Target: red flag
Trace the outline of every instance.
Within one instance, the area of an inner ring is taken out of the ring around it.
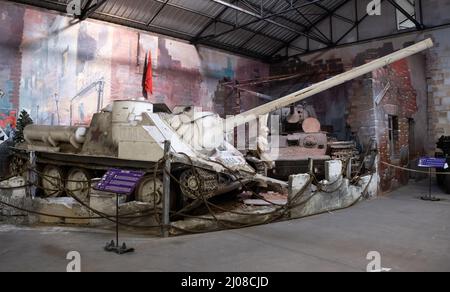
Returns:
[[[153,77],[152,62],[152,58],[151,51],[149,51],[148,54],[147,58],[145,82],[145,91],[148,93],[153,94]]]

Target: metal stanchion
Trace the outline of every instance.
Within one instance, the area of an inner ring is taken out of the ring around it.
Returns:
[[[29,154],[29,165],[30,169],[28,172],[28,176],[30,184],[28,188],[28,192],[30,197],[34,199],[36,197],[37,193],[37,186],[39,182],[38,181],[38,176],[36,172],[37,168],[36,153],[32,150]]]
[[[309,158],[308,161],[308,171],[310,175],[314,175],[314,160],[311,158]]]
[[[113,240],[109,243],[108,243],[104,249],[108,252],[113,252],[121,255],[135,251],[135,249],[127,247],[126,242],[120,245],[119,240],[119,227],[120,221],[119,211],[120,207],[119,200],[119,196],[122,195],[130,196],[134,191],[136,187],[145,175],[145,172],[141,171],[135,171],[116,169],[110,169],[103,177],[100,182],[93,188],[101,192],[115,193],[116,197],[116,216],[115,221],[116,241]]]
[[[440,201],[440,199],[433,196],[432,193],[432,170],[433,169],[429,168],[429,194],[422,197],[421,196],[421,200],[427,201],[436,202]]]
[[[422,168],[428,168],[429,172],[428,171],[429,179],[429,186],[428,195],[421,197],[422,200],[435,202],[440,201],[440,199],[433,196],[432,193],[432,185],[433,173],[432,169],[448,168],[447,162],[446,159],[436,158],[424,157],[419,160],[419,164],[418,166]]]
[[[136,250],[133,248],[128,248],[125,242],[120,247],[119,238],[119,194],[116,193],[116,242],[112,241],[110,242],[112,243],[107,244],[105,248],[105,251],[109,252],[113,252],[121,255],[124,254],[133,252]]]
[[[349,180],[350,179],[352,178],[353,170],[353,160],[351,157],[348,161],[346,172],[346,176]]]
[[[163,214],[162,237],[169,237],[170,217],[170,192],[171,192],[170,188],[171,180],[170,176],[171,170],[171,159],[170,155],[171,143],[170,141],[165,141],[164,148],[164,152],[165,162],[163,178]]]

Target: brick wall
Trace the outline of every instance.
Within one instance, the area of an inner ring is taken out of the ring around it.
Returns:
[[[376,111],[372,93],[373,91],[371,76],[369,75],[365,77],[357,79],[351,82],[348,90],[349,102],[348,108],[349,114],[347,119],[347,123],[355,137],[358,137],[359,143],[363,146],[369,144],[372,139],[377,137],[376,127],[377,129]]]
[[[380,156],[380,161],[403,166],[410,167],[410,159],[414,159],[415,152],[410,154],[410,120],[414,119],[419,110],[417,102],[417,93],[412,83],[411,72],[408,60],[405,59],[375,71],[361,78],[354,80],[349,91],[350,101],[350,112],[348,123],[353,131],[357,131],[359,139],[367,146],[371,139],[377,140]],[[382,191],[388,191],[399,184],[407,184],[410,175],[401,171],[396,171],[381,164],[379,166]],[[391,53],[394,49],[392,43],[387,43],[377,49],[369,49],[357,55],[354,62],[355,67]],[[389,124],[389,116],[394,116],[398,118],[398,141],[391,143]],[[426,110],[423,106],[420,110]]]
[[[351,85],[348,92],[349,98],[349,116],[347,122],[353,132],[359,139],[360,143],[364,146],[369,145],[372,139],[378,140],[378,134],[377,129],[384,125],[383,120],[385,119],[378,119],[377,112],[377,108],[375,103],[374,80],[371,73],[350,82]],[[392,44],[385,44],[378,48],[369,49],[358,54],[354,57],[352,67],[360,66],[390,53],[394,50]]]
[[[111,58],[111,100],[122,100],[132,98],[137,98],[142,96],[142,87],[143,77],[138,66],[137,61],[138,51],[137,53],[138,35],[135,31],[123,29],[115,29],[113,33],[113,48]]]
[[[16,119],[16,113],[19,108],[22,55],[20,48],[23,31],[23,21],[24,9],[20,7],[16,7],[13,9],[3,12],[0,18],[0,88],[4,94],[0,99],[0,126],[5,128],[9,124],[15,127]],[[13,22],[17,24],[14,27],[9,24]]]
[[[290,74],[302,74],[301,81],[306,82],[319,82],[329,77],[339,74],[343,72],[345,68],[343,62],[341,58],[333,58],[331,59],[317,59],[313,61],[309,62],[304,62],[298,59],[291,59],[288,61],[277,64],[271,67],[271,76],[283,75]],[[297,82],[295,80],[290,82]]]
[[[334,111],[328,106],[326,115],[333,115],[333,119],[343,119],[352,136],[356,137],[363,148],[367,148],[373,139],[378,143],[381,161],[403,166],[407,166],[409,161],[418,153],[423,154],[424,150],[420,149],[410,155],[409,151],[410,141],[410,120],[415,118],[419,111],[426,111],[425,107],[418,107],[418,95],[411,78],[413,73],[410,64],[410,60],[402,60],[384,68],[351,81],[342,86],[343,92],[337,97],[341,100],[340,111]],[[289,73],[293,74],[301,72],[305,76],[299,79],[303,82],[315,83],[388,54],[396,50],[393,43],[386,42],[362,51],[350,58],[346,54],[346,61],[336,57],[337,53],[318,59],[311,58],[308,62],[294,59],[273,67],[272,74]],[[394,171],[380,164],[381,185],[383,191],[387,191],[399,184],[404,184],[408,182],[409,176],[403,172]],[[389,115],[398,117],[399,126],[398,135],[398,141],[392,150],[389,136]],[[332,89],[316,96],[311,99],[315,106],[320,108],[321,104],[333,102]],[[423,136],[421,140],[426,141],[427,137]],[[425,129],[426,125],[417,125]]]
[[[23,21],[19,21],[23,18],[24,12],[22,8],[17,7],[9,11],[0,12],[0,89],[2,92],[2,96],[0,96],[0,127],[4,129],[11,127],[15,128],[17,118],[16,113],[19,108],[20,88],[22,55],[20,50],[20,46],[22,38]],[[8,147],[13,146],[8,142],[4,142],[0,147],[0,177],[4,177],[8,175],[9,171],[9,155]],[[9,24],[12,22],[18,23],[13,27]]]
[[[320,58],[304,62],[295,59],[272,67],[271,75],[298,74],[300,77],[284,82],[273,82],[268,94],[275,97],[281,97],[299,90],[337,75],[348,69],[341,58],[331,57],[333,58]],[[338,140],[347,140],[351,134],[348,129],[346,121],[348,117],[348,87],[352,85],[348,83],[320,93],[313,97],[307,99],[304,101],[313,106],[320,121],[323,127],[327,129],[333,129],[332,133]]]
[[[414,167],[414,163],[408,163],[417,158],[410,148],[411,142],[414,137],[410,137],[410,120],[414,118],[419,109],[417,102],[417,93],[412,84],[411,79],[411,72],[409,68],[407,60],[402,60],[387,67],[378,70],[373,73],[374,92],[376,97],[380,92],[386,92],[377,105],[377,113],[379,122],[377,127],[381,161],[406,167]],[[382,188],[383,191],[387,191],[397,184],[407,184],[410,175],[402,171],[396,171],[389,169],[384,165],[380,165]],[[398,118],[398,141],[391,147],[392,144],[389,137],[389,116],[394,116]],[[383,91],[383,87],[390,90]]]
[[[165,102],[170,108],[179,105],[192,105],[206,107],[206,105],[202,104],[203,98],[201,90],[202,76],[199,68],[187,68],[183,67],[180,61],[176,60],[171,56],[167,46],[167,40],[163,38],[159,38],[158,42],[159,58],[159,64],[158,68],[155,72],[156,76],[155,81],[155,98],[162,97],[159,102]]]
[[[429,36],[433,37],[435,43],[435,47],[427,52],[427,56],[426,71],[428,87],[427,89],[429,100],[429,120],[430,126],[429,131],[429,135],[432,139],[433,146],[435,146],[436,141],[443,135],[450,135],[450,40],[448,37],[449,29],[445,31],[440,31]]]

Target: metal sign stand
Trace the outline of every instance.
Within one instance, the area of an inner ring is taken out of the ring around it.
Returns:
[[[104,249],[108,252],[113,252],[121,255],[135,251],[135,249],[127,247],[126,243],[123,243],[120,247],[119,240],[119,195],[131,195],[140,181],[141,181],[145,174],[144,172],[138,171],[130,171],[118,169],[110,169],[104,176],[100,182],[96,185],[95,189],[99,191],[115,193],[116,197],[116,241],[111,241]]]
[[[28,171],[30,187],[29,185],[28,189],[29,195],[32,199],[36,198],[37,190],[37,186],[39,181],[38,176],[36,172],[37,161],[36,152],[32,151],[30,152],[29,153],[29,160],[30,170]]]
[[[116,242],[113,241],[105,246],[105,251],[110,252],[114,252],[120,255],[133,252],[136,250],[133,248],[128,248],[125,242],[120,247],[119,240],[119,194],[116,193]]]
[[[421,200],[435,202],[440,201],[440,199],[433,196],[432,195],[432,168],[429,168],[429,191],[428,195],[421,197]]]
[[[435,168],[437,169],[442,168],[448,168],[448,165],[446,159],[434,158],[430,158],[424,157],[419,160],[419,165],[417,166],[424,168],[428,168],[429,170],[429,190],[428,195],[423,196],[422,195],[421,200],[434,202],[440,201],[440,199],[433,196],[432,193],[432,182],[433,174],[432,169]]]

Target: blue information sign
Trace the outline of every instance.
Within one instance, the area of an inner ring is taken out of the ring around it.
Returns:
[[[419,165],[417,166],[424,168],[443,168],[447,169],[448,167],[447,160],[444,158],[434,158],[424,157],[419,160]]]
[[[142,179],[146,173],[139,171],[132,171],[117,169],[110,169],[103,177],[100,182],[96,185],[95,189],[99,191],[115,193],[115,194],[130,195],[132,194],[136,187]]]

